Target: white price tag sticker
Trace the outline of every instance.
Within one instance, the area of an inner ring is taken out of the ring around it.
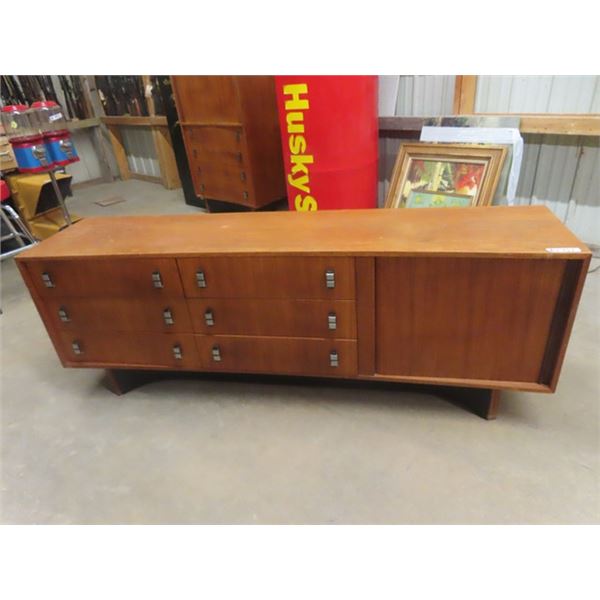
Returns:
[[[545,251],[552,253],[580,253],[581,249],[577,247],[549,247],[545,249],[547,250]]]
[[[62,113],[59,113],[49,116],[49,122],[52,122],[61,118],[62,118]]]

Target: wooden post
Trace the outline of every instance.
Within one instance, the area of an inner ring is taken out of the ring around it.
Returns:
[[[162,127],[154,126],[152,129],[153,139],[159,163],[162,183],[168,189],[173,189],[181,187],[181,183],[168,127]]]
[[[118,126],[114,125],[108,125],[108,130],[109,138],[111,142],[122,180],[127,180],[131,178],[126,152],[123,143],[121,134]]]
[[[454,114],[473,114],[475,110],[475,104],[477,84],[477,76],[469,75],[457,75],[455,81],[455,88],[453,108]]]

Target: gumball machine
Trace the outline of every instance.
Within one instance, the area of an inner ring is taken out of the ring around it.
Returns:
[[[31,106],[34,112],[42,134],[46,148],[51,160],[55,166],[64,166],[80,160],[71,139],[71,135],[67,129],[65,116],[59,104],[52,101],[36,101]]]
[[[54,166],[44,144],[44,139],[39,129],[39,125],[35,116],[26,105],[7,105],[2,108],[0,115],[6,135],[13,149],[19,170],[26,173],[33,173],[46,171]]]

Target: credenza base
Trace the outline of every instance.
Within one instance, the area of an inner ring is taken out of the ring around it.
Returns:
[[[405,390],[418,391],[436,394],[480,417],[487,420],[492,420],[496,419],[500,398],[500,390],[496,389],[408,384],[396,384],[382,383],[387,389],[391,386],[399,391]],[[197,377],[203,374],[199,372],[185,372],[119,369],[107,369],[105,373],[104,386],[116,395],[122,395],[134,389],[146,384],[165,379]],[[281,380],[285,381],[298,380],[308,382],[326,382],[340,385],[373,386],[372,382],[331,379],[326,380],[307,377],[303,377],[244,374],[218,374],[210,373],[211,377],[230,380],[243,380],[248,382]],[[375,384],[381,387],[381,381]]]

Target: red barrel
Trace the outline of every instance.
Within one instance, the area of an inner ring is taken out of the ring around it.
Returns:
[[[348,208],[375,208],[377,199],[378,122],[377,117],[377,76],[278,76],[275,78],[289,203],[290,209],[299,211]]]

